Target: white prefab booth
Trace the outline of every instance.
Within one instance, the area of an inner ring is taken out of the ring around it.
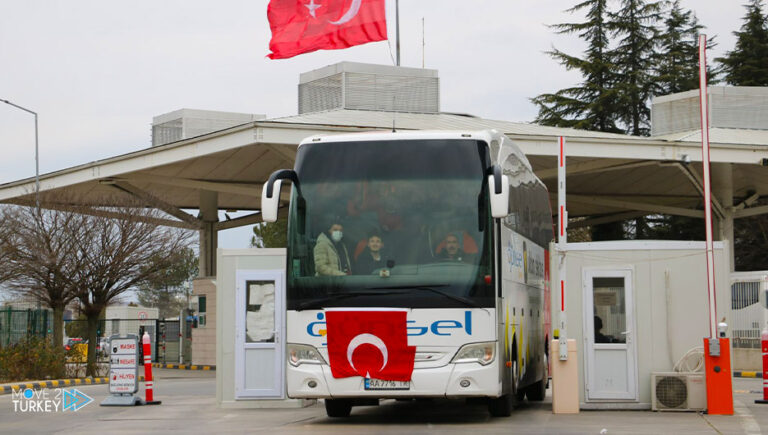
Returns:
[[[672,372],[675,365],[690,349],[703,346],[703,337],[709,337],[707,279],[704,242],[658,241],[617,241],[568,244],[566,285],[567,335],[578,343],[579,399],[581,409],[602,408],[646,409],[651,407],[651,374],[657,372]],[[730,296],[728,255],[722,242],[715,242],[715,272],[718,320],[723,319],[730,324]],[[557,324],[561,295],[553,293],[552,302],[553,324]],[[558,276],[558,256],[553,254],[551,262],[553,278]]]
[[[285,284],[286,249],[265,249],[225,250],[219,249],[217,253],[218,270],[216,284],[216,310],[218,322],[217,328],[216,353],[217,403],[223,407],[299,407],[311,403],[305,400],[288,400],[285,393]]]

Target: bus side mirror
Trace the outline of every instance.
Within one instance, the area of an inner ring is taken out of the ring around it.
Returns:
[[[261,201],[261,214],[264,222],[274,222],[277,220],[280,192],[282,180],[276,180],[271,184],[268,183],[263,186]],[[272,195],[268,197],[268,187],[270,187]]]
[[[283,179],[287,179],[293,182],[294,186],[298,191],[298,195],[301,196],[301,192],[299,186],[298,177],[295,171],[290,169],[283,169],[275,171],[271,174],[268,180],[263,187],[261,199],[261,211],[263,222],[276,222],[279,204],[280,190]]]
[[[491,213],[493,218],[502,218],[508,216],[509,198],[509,183],[508,176],[500,174],[500,171],[494,171],[494,174],[488,176],[489,198],[490,196]]]

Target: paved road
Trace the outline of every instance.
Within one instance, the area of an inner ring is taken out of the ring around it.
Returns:
[[[215,404],[215,372],[157,370],[157,398],[164,402],[158,406],[128,407],[101,407],[97,404],[107,396],[107,385],[81,386],[80,391],[94,398],[94,402],[76,412],[32,413],[14,412],[12,395],[0,396],[0,434],[41,433],[199,433],[305,433],[309,434],[408,433],[466,433],[599,434],[604,428],[606,434],[625,434],[672,433],[677,435],[690,434],[751,434],[768,433],[768,405],[756,405],[753,400],[761,395],[749,392],[761,388],[761,379],[734,379],[737,416],[712,416],[693,413],[654,413],[647,411],[584,411],[577,415],[553,415],[550,401],[525,405],[508,418],[489,418],[485,405],[443,400],[401,402],[384,401],[381,406],[353,408],[352,417],[345,419],[328,419],[321,404],[302,409],[220,409]]]

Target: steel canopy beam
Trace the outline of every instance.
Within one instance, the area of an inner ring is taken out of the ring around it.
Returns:
[[[195,179],[171,177],[143,174],[137,174],[126,177],[126,181],[139,182],[143,181],[152,183],[194,189],[200,189],[219,192],[251,196],[260,198],[263,183],[247,183],[200,180]]]
[[[636,161],[634,162],[626,161],[619,163],[609,160],[593,160],[591,161],[573,163],[569,164],[567,170],[567,175],[587,174],[590,173],[629,169],[636,167],[654,165],[658,165],[659,161]],[[536,175],[542,180],[553,178],[557,178],[557,168],[550,168],[536,172]]]
[[[220,231],[238,227],[260,223],[262,222],[261,213],[254,213],[248,215],[239,217],[234,219],[227,220],[218,222],[214,224],[214,231]]]
[[[202,228],[202,222],[195,217],[172,205],[125,181],[117,180],[104,180],[103,184],[110,185],[118,189],[128,193],[146,202],[147,204],[159,209],[197,228]]]
[[[75,212],[80,214],[98,217],[104,217],[112,219],[125,219],[124,215],[91,206],[63,204],[41,203],[41,208],[45,209],[68,212]],[[134,216],[131,218],[141,222],[169,227],[193,230],[199,229],[197,225],[191,225],[185,222],[181,221],[143,216]],[[34,207],[35,205],[34,201],[22,200],[24,201],[12,201],[7,203],[21,206]]]
[[[675,161],[674,166],[678,167],[685,176],[690,180],[694,187],[700,195],[704,196],[704,187],[703,179],[689,165],[685,165]],[[723,219],[726,213],[719,201],[715,196],[711,196],[712,205],[719,219]]]
[[[633,219],[648,215],[648,212],[638,212],[632,211],[634,212],[615,213],[617,214],[604,215],[596,217],[573,221],[569,221],[568,226],[570,228],[578,228],[591,226],[595,225],[615,222]]]
[[[736,210],[734,212],[734,218],[742,218],[764,214],[768,214],[768,205],[760,206],[751,208]]]
[[[580,195],[569,195],[568,199],[578,203],[596,205],[621,209],[643,211],[654,213],[674,215],[685,216],[697,218],[703,218],[705,213],[701,210],[697,210],[646,203],[610,199],[592,196]]]

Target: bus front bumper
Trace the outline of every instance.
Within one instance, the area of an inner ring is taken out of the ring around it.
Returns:
[[[498,358],[484,367],[478,363],[464,363],[456,364],[450,363],[441,367],[414,368],[408,390],[366,390],[363,377],[334,378],[327,364],[303,364],[297,367],[288,364],[286,374],[288,397],[295,398],[391,398],[436,397],[458,398],[463,397],[497,397],[501,395],[500,371],[498,365]]]

